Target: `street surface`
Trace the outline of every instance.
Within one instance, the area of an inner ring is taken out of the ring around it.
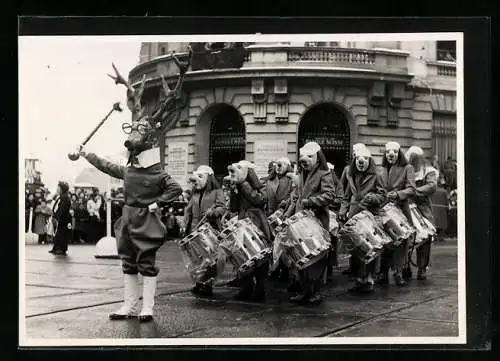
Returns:
[[[379,337],[385,336],[420,337],[457,337],[458,333],[457,242],[453,239],[434,245],[431,274],[427,281],[412,280],[408,287],[400,289],[393,285],[386,289],[378,288],[375,294],[367,296],[353,295],[347,291],[352,285],[340,271],[335,275],[335,283],[323,287],[324,302],[318,306],[298,306],[289,303],[285,284],[269,280],[267,301],[263,304],[235,301],[231,298],[238,290],[221,285],[215,288],[215,296],[212,300],[198,299],[190,294],[191,283],[185,272],[180,252],[173,242],[166,243],[158,253],[160,270],[155,309],[155,322],[140,325],[137,320],[109,321],[108,314],[119,308],[123,298],[121,266],[118,259],[94,259],[94,245],[70,245],[67,257],[56,257],[48,253],[50,245],[26,245],[26,337],[31,338],[72,338],[77,339],[102,338],[243,337],[354,337],[358,336]]]

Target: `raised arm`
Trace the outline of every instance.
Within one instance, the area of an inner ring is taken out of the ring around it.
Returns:
[[[82,150],[81,149],[80,153],[88,162],[101,171],[115,178],[120,179],[124,179],[125,174],[126,170],[126,167],[112,163],[100,157],[93,153],[87,153]]]

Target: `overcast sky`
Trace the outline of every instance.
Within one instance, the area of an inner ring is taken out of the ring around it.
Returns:
[[[111,109],[114,102],[120,101],[124,112],[112,114],[87,145],[87,149],[102,155],[115,155],[124,150],[123,144],[125,136],[121,130],[122,121],[130,121],[130,112],[126,106],[126,88],[115,84],[106,74],[113,74],[112,63],[113,61],[124,77],[128,77],[128,73],[139,61],[140,42],[116,42],[84,38],[46,37],[20,37],[19,42],[19,115],[21,156],[33,156],[41,160],[39,167],[42,173],[42,179],[51,190],[62,179],[71,183],[80,170],[89,166],[88,162],[81,158],[74,163],[67,158],[67,153],[74,150]]]

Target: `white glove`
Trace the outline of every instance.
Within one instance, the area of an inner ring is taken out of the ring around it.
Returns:
[[[85,147],[83,145],[79,145],[77,148],[77,149],[76,153],[80,155],[81,156],[85,157],[86,153]]]
[[[154,212],[158,209],[159,209],[159,207],[157,203],[155,202],[153,203],[148,206],[149,212],[153,213]]]

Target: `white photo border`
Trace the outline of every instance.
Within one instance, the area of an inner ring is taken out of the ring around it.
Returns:
[[[174,35],[162,36],[158,35],[144,36],[36,36],[37,41],[53,41],[58,38],[62,39],[73,38],[78,41],[105,42],[221,42],[233,41],[244,42],[311,41],[395,41],[443,41],[456,41],[456,74],[457,86],[456,90],[457,142],[457,187],[458,207],[457,211],[458,304],[458,319],[459,333],[457,337],[335,337],[313,338],[304,337],[296,338],[185,338],[137,339],[37,339],[26,337],[25,260],[26,255],[24,238],[25,214],[19,207],[19,319],[19,346],[26,347],[108,346],[188,346],[265,345],[365,345],[406,344],[410,345],[463,344],[467,343],[466,302],[465,222],[465,165],[464,142],[464,66],[463,32],[421,32],[419,33],[373,33],[351,34],[286,34],[212,35]],[[27,155],[20,145],[19,155],[19,205],[24,205],[24,160]],[[28,131],[28,126],[19,120],[19,145],[23,134]],[[24,39],[35,38],[35,36],[21,36],[17,39],[20,43]]]

